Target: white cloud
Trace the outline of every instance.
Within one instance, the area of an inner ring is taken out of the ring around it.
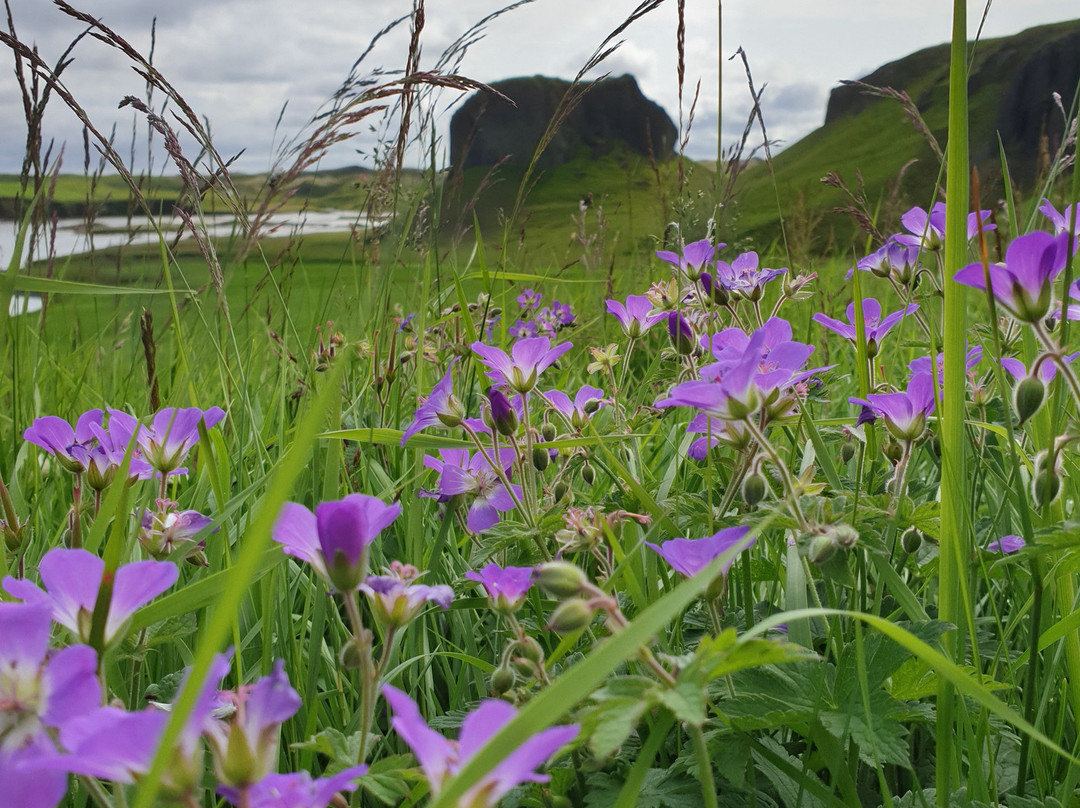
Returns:
[[[209,117],[224,154],[248,147],[241,170],[259,171],[269,164],[274,123],[285,101],[284,134],[298,130],[339,85],[378,29],[412,10],[412,0],[310,0],[301,8],[292,0],[80,0],[74,5],[102,19],[144,53],[149,49],[151,20],[158,18],[155,63],[200,114]],[[946,41],[950,32],[948,5],[940,0],[910,0],[900,3],[877,0],[773,0],[767,3],[726,2],[722,45],[716,43],[716,4],[687,3],[685,104],[687,112],[697,81],[702,83],[690,153],[707,155],[715,151],[717,64],[723,58],[724,137],[737,136],[750,104],[741,62],[725,60],[740,46],[746,50],[757,87],[768,84],[763,101],[771,134],[791,142],[821,123],[828,90],[842,78],[855,78],[915,50]],[[460,72],[484,82],[535,73],[571,78],[602,41],[637,6],[637,0],[537,0],[489,22],[466,56]],[[115,124],[125,141],[130,139],[133,113],[115,107],[124,94],[142,95],[145,86],[122,54],[88,37],[78,45],[64,80],[91,117],[106,133]],[[601,70],[635,74],[644,93],[677,117],[675,3],[668,3],[619,35],[625,42]],[[427,0],[422,67],[431,68],[443,50],[479,19],[501,8],[506,0]],[[83,27],[43,0],[12,0],[13,17],[22,40],[36,43],[48,62],[52,62]],[[984,36],[999,36],[1078,14],[1074,0],[1015,0],[992,7]],[[25,137],[19,93],[12,72],[0,72],[0,171],[17,171]],[[54,100],[46,120],[48,136],[68,141],[68,169],[81,162],[81,133],[75,117]],[[370,68],[401,69],[409,34],[407,22],[387,36],[364,63]],[[354,143],[332,156],[333,165],[357,162]],[[980,21],[976,10],[968,21],[972,34]]]

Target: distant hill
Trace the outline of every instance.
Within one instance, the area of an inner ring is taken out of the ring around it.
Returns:
[[[831,91],[824,125],[776,155],[773,162],[776,190],[764,164],[747,170],[737,195],[739,231],[765,239],[778,230],[777,196],[787,217],[822,218],[816,231],[826,238],[831,228],[842,245],[853,230],[849,217],[830,213],[832,207],[846,203],[842,192],[819,181],[833,171],[854,189],[859,173],[872,206],[886,199],[889,183],[895,183],[906,163],[914,159],[901,180],[895,208],[929,203],[940,164],[924,136],[917,131],[899,101],[871,95],[858,85],[844,85]],[[976,45],[969,86],[970,144],[971,161],[980,168],[985,204],[994,202],[1002,193],[998,139],[999,135],[1013,181],[1026,194],[1062,140],[1066,123],[1052,96],[1057,92],[1067,111],[1080,83],[1080,22],[1076,21],[1033,28],[1010,37],[981,41]],[[949,46],[940,44],[883,66],[859,82],[907,93],[942,149],[947,140]]]
[[[490,85],[513,103],[486,92],[474,93],[453,116],[450,128],[450,147],[453,170],[492,166],[498,163],[520,167],[527,166],[571,84],[564,80],[535,76],[505,80]],[[599,157],[610,152],[614,143],[620,141],[633,152],[643,156],[652,154],[659,162],[673,157],[677,134],[676,127],[664,110],[644,96],[631,75],[594,82],[562,123],[540,157],[537,166],[550,169],[568,162],[585,150],[593,157]]]

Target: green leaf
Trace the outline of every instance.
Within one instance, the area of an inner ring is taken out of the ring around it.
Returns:
[[[650,707],[648,701],[636,698],[607,698],[589,711],[583,722],[583,732],[588,734],[590,751],[595,758],[602,760],[617,752],[636,727],[642,716]]]
[[[901,766],[909,766],[907,735],[907,730],[898,719],[904,713],[902,705],[880,690],[873,690],[869,692],[870,710],[866,711],[859,693],[855,692],[835,710],[822,711],[819,716],[822,725],[842,743],[849,737],[858,745],[860,758],[870,767],[881,763],[889,763]]]
[[[655,693],[656,700],[672,712],[678,720],[692,726],[699,727],[704,723],[706,716],[705,708],[706,704],[706,695],[703,683],[689,676],[680,675],[673,687],[658,687]]]
[[[195,295],[197,291],[189,289],[157,289],[141,287],[104,285],[49,278],[33,277],[18,275],[14,282],[15,291],[56,294],[91,295],[154,295],[175,293],[183,295]]]
[[[404,433],[400,430],[380,428],[361,428],[355,429],[339,430],[321,433],[316,437],[323,438],[332,438],[356,441],[362,443],[392,446],[396,448],[401,447],[401,438]],[[413,435],[406,443],[404,448],[417,449],[464,448],[475,448],[475,444],[471,441],[442,436],[425,434]]]

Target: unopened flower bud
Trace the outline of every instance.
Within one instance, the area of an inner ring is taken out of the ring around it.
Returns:
[[[832,536],[826,533],[815,535],[811,541],[808,548],[808,556],[811,561],[816,564],[820,564],[824,563],[833,557],[836,553],[838,548]]]
[[[516,434],[518,426],[518,418],[509,400],[503,392],[493,387],[488,387],[487,395],[490,405],[490,410],[493,427],[501,434],[508,437],[512,437]]]
[[[835,542],[840,549],[851,549],[858,542],[859,536],[858,532],[851,525],[845,524],[838,524],[828,528]]]
[[[891,440],[884,445],[882,450],[885,457],[893,464],[899,463],[903,456],[903,447],[896,440]]]
[[[545,442],[549,442],[554,441],[557,435],[557,430],[554,424],[546,420],[541,427],[541,436]]]
[[[587,485],[591,486],[595,480],[595,472],[591,465],[586,461],[582,466],[580,470],[581,480]]]
[[[343,645],[340,654],[340,660],[342,667],[347,670],[356,670],[360,669],[363,663],[363,656],[364,652],[355,639],[351,639]]]
[[[750,473],[744,478],[742,486],[742,497],[747,507],[752,508],[765,497],[767,490],[766,482],[760,474],[756,473]]]
[[[512,656],[510,659],[510,664],[515,672],[524,679],[531,679],[536,677],[537,669],[535,664],[526,658],[521,656]]]
[[[532,450],[532,463],[535,469],[541,472],[547,470],[550,460],[549,450],[541,446],[534,446]]]
[[[855,446],[853,441],[850,436],[849,436],[845,442],[841,446],[841,461],[846,464],[851,461],[855,454]]]
[[[1025,422],[1037,412],[1045,398],[1045,384],[1037,377],[1033,375],[1024,378],[1016,386],[1014,392],[1014,406],[1021,424]]]
[[[499,696],[509,691],[514,687],[516,680],[516,675],[513,669],[507,664],[503,664],[496,668],[492,675],[491,682],[492,691],[494,695]]]
[[[540,565],[537,569],[537,584],[546,592],[552,596],[561,599],[571,598],[580,594],[587,580],[583,571],[573,564],[565,561],[554,561]]]
[[[901,536],[901,545],[904,551],[910,555],[916,553],[923,543],[923,537],[921,532],[913,526],[907,529]]]
[[[729,295],[727,289],[720,283],[716,281],[710,273],[702,273],[700,281],[707,297],[713,301],[717,306],[726,306],[729,301]]]
[[[879,346],[877,340],[873,338],[867,339],[866,348],[868,358],[873,359],[879,354]]]
[[[553,491],[553,501],[557,503],[561,501],[566,496],[569,491],[569,484],[564,480],[559,480],[555,485]]]
[[[668,316],[668,330],[671,341],[677,353],[687,355],[693,352],[694,346],[693,331],[688,321],[678,311],[671,311]]]
[[[602,403],[600,399],[588,399],[582,408],[586,415],[591,415],[598,411]]]
[[[562,634],[583,630],[591,622],[593,613],[591,608],[585,600],[578,598],[574,598],[563,603],[552,613],[547,628]]]
[[[537,640],[532,637],[526,635],[517,641],[517,648],[521,655],[532,663],[538,664],[542,664],[544,659],[544,654]]]
[[[1060,477],[1053,468],[1046,468],[1036,474],[1032,483],[1032,494],[1036,507],[1041,508],[1053,503],[1060,494],[1061,486],[1061,481]]]

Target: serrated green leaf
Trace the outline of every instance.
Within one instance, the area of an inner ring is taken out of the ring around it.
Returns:
[[[691,677],[681,675],[676,681],[674,687],[657,687],[654,697],[657,702],[671,711],[679,721],[699,728],[705,721],[706,692],[703,683]]]

